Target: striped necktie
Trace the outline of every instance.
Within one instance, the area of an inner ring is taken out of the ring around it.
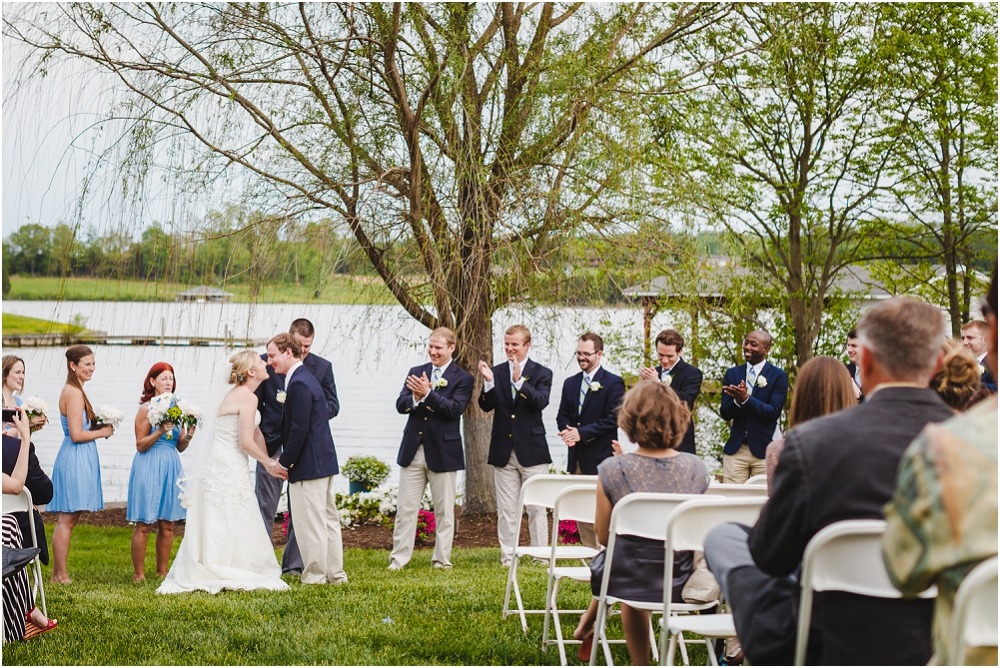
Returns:
[[[433,390],[436,386],[441,376],[441,369],[436,367],[435,367],[432,374],[432,378],[431,389]]]
[[[748,394],[752,393],[757,377],[757,372],[755,367],[748,365],[747,376],[747,388]]]
[[[517,388],[512,376],[511,377],[510,384],[512,400],[516,399]]]
[[[590,387],[590,380],[589,376],[585,374],[582,381],[580,390],[578,410],[578,415],[582,410],[582,408],[585,398]]]

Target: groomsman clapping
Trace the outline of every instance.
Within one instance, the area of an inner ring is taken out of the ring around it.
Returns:
[[[401,570],[409,561],[413,551],[418,513],[425,488],[429,482],[436,518],[435,545],[431,564],[437,568],[451,568],[451,553],[454,530],[454,511],[457,471],[465,469],[459,420],[472,398],[474,378],[451,360],[457,344],[455,335],[449,328],[438,328],[431,333],[428,346],[429,363],[411,369],[396,403],[397,412],[409,415],[397,460],[401,470],[389,570]]]

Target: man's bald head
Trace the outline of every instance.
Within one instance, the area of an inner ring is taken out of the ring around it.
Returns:
[[[765,359],[770,350],[773,343],[773,337],[765,330],[756,330],[746,334],[743,344],[743,351],[745,359],[752,365],[756,365]]]

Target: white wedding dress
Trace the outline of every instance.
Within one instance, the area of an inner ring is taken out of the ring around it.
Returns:
[[[171,594],[201,590],[215,594],[222,590],[288,590],[288,585],[280,578],[281,572],[270,538],[263,525],[252,479],[248,469],[248,456],[239,445],[238,414],[216,417],[214,439],[199,476],[188,483],[181,496],[187,511],[185,532],[177,554],[166,578],[157,590],[158,594]],[[259,425],[259,412],[255,419]]]

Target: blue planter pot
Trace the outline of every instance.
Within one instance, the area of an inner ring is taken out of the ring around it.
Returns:
[[[366,492],[371,491],[371,487],[367,483],[351,480],[353,481],[349,481],[349,493],[353,495],[362,492]]]

